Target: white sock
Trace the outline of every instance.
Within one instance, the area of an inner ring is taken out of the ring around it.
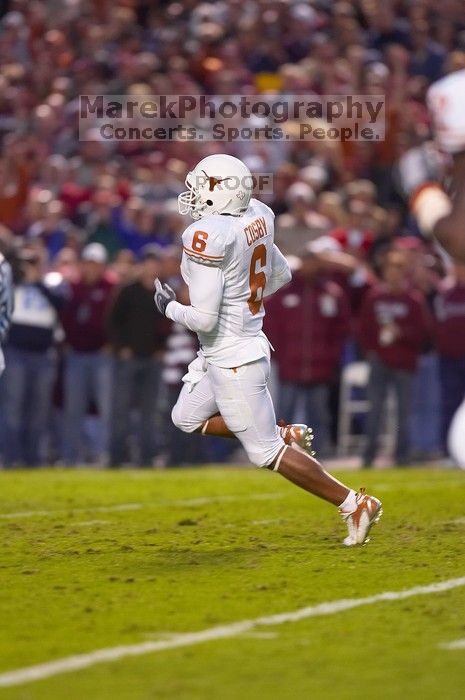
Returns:
[[[357,505],[356,500],[357,493],[353,490],[349,490],[348,494],[344,501],[339,506],[340,510],[344,512],[352,512],[356,509]]]

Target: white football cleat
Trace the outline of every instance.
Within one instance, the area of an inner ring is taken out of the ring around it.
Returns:
[[[280,425],[279,430],[280,430],[281,436],[286,444],[295,448],[302,450],[307,454],[313,457],[316,453],[312,450],[313,432],[311,428],[304,424],[288,424]]]
[[[343,544],[347,546],[362,545],[369,541],[368,534],[373,524],[379,520],[383,512],[382,508],[382,504],[377,498],[367,495],[362,487],[356,496],[356,507],[354,511],[348,513],[339,511],[348,528],[348,536],[344,539]]]

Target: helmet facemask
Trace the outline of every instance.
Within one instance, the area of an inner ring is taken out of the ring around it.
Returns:
[[[220,214],[228,214],[234,216],[239,216],[246,211],[250,200],[251,192],[247,192],[243,187],[231,187],[231,189],[225,184],[227,180],[237,181],[237,175],[233,175],[222,178],[209,175],[204,169],[198,169],[201,164],[187,174],[185,182],[187,189],[178,196],[178,207],[181,214],[190,214],[194,221],[209,215]]]
[[[178,210],[181,215],[185,215],[190,214],[194,220],[198,220],[202,215],[201,211],[204,207],[200,200],[200,194],[197,188],[191,183],[190,179],[194,177],[194,173],[191,171],[186,175],[185,184],[188,189],[178,195]]]

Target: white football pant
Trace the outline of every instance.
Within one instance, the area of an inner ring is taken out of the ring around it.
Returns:
[[[186,382],[172,411],[172,419],[175,425],[185,432],[193,432],[204,425],[208,419],[218,413],[222,416],[229,430],[235,434],[242,444],[251,462],[260,467],[265,467],[271,464],[284,446],[284,442],[277,427],[275,413],[272,401],[267,385],[270,373],[270,360],[265,357],[236,368],[221,368],[207,363],[199,356],[189,365],[189,371],[184,380]]]

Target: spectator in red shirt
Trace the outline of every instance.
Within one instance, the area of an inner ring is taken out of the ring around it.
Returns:
[[[365,259],[374,241],[374,235],[369,226],[370,221],[370,207],[365,203],[356,199],[352,199],[348,204],[349,217],[347,226],[334,229],[329,233],[340,245],[342,250],[351,254],[360,259]]]
[[[106,271],[107,254],[104,247],[98,243],[91,243],[83,249],[81,261],[81,273],[78,281],[70,283],[67,302],[62,315],[62,322],[68,347],[66,358],[64,382],[64,432],[63,454],[65,463],[75,465],[83,456],[80,448],[84,419],[93,401],[98,411],[101,425],[98,431],[97,458],[103,461],[107,448],[108,423],[110,396],[111,370],[107,351],[106,320],[115,285],[107,276]]]
[[[17,148],[11,148],[11,158],[5,157],[0,157],[0,223],[9,227],[16,232],[20,226],[23,213],[23,208],[27,200],[27,196],[29,184],[29,174],[24,164],[24,160],[18,157]]]
[[[343,290],[325,275],[326,264],[314,249],[316,242],[309,244],[301,259],[301,267],[287,286],[274,295],[268,303],[265,324],[266,332],[276,352],[280,383],[279,414],[289,423],[295,419],[297,410],[303,408],[304,421],[313,427],[315,435],[315,447],[319,453],[327,452],[330,445],[330,422],[329,399],[330,389],[337,376],[344,343],[347,336],[349,324],[349,302]]]
[[[368,396],[371,406],[367,426],[367,443],[363,458],[364,467],[370,467],[376,455],[382,413],[388,389],[390,386],[395,390],[398,415],[398,432],[395,453],[396,464],[406,464],[409,456],[409,418],[413,376],[419,356],[429,338],[432,326],[432,320],[422,294],[410,288],[406,258],[404,252],[392,250],[388,253],[383,264],[382,273],[383,280],[368,292],[360,310],[359,323],[359,340],[370,364],[370,377],[368,387]]]
[[[329,220],[317,211],[317,201],[315,193],[311,186],[302,182],[296,182],[288,188],[286,199],[289,210],[276,218],[275,239],[276,243],[282,252],[287,255],[298,255],[307,241],[313,240],[326,232],[330,226]]]
[[[435,301],[435,334],[436,346],[439,356],[439,367],[441,402],[441,434],[444,448],[447,448],[447,436],[453,416],[465,397],[465,265],[456,264],[452,273],[445,281]]]

